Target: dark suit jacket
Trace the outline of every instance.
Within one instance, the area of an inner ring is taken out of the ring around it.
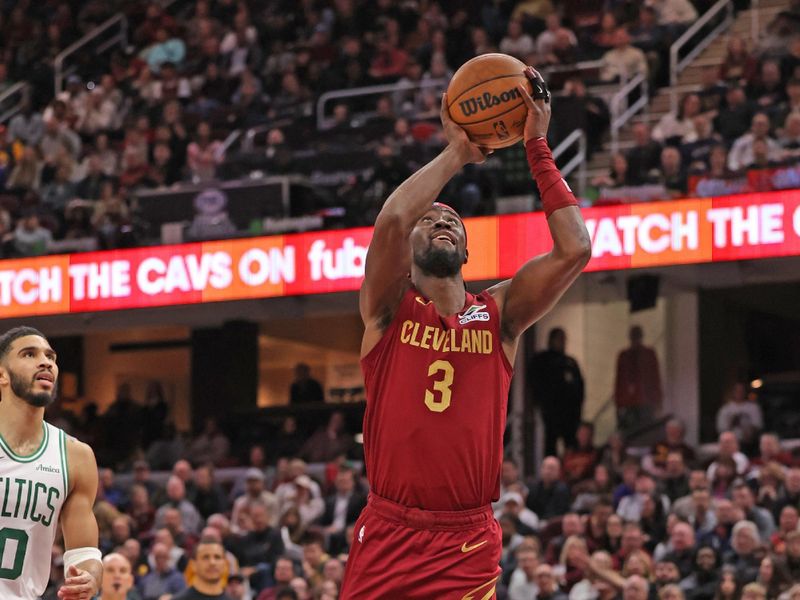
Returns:
[[[347,505],[346,520],[346,525],[354,523],[357,519],[363,509],[366,505],[366,499],[359,491],[354,491],[350,497]],[[325,509],[320,521],[320,525],[327,526],[333,523],[336,498],[336,494],[332,494],[325,498]]]

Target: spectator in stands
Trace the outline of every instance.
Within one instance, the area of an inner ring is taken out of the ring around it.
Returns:
[[[723,431],[719,436],[719,448],[717,460],[710,465],[707,472],[708,479],[714,481],[716,466],[719,461],[725,459],[733,461],[735,466],[734,474],[742,475],[746,473],[749,468],[749,460],[743,453],[739,451],[739,444],[738,439],[733,431]]]
[[[108,553],[103,558],[103,574],[100,592],[96,600],[127,600],[132,597],[136,598],[136,592],[134,588],[134,581],[131,564],[127,558],[121,554],[117,553]]]
[[[195,464],[211,463],[216,466],[222,466],[228,458],[230,450],[230,442],[227,437],[219,428],[216,419],[212,417],[208,417],[205,421],[203,430],[191,443],[189,449],[189,455]]]
[[[763,466],[775,461],[782,466],[789,467],[793,462],[792,454],[787,451],[782,450],[779,436],[775,433],[767,432],[760,435],[759,442],[759,455],[750,462],[754,466]]]
[[[76,192],[74,183],[70,180],[71,176],[71,168],[68,162],[62,161],[57,167],[55,171],[55,177],[51,182],[42,187],[41,194],[41,198],[42,204],[55,213],[62,214],[68,202],[74,198]]]
[[[268,507],[271,518],[271,525],[276,525],[278,520],[279,512],[279,507],[277,497],[265,488],[265,477],[262,470],[251,466],[246,472],[245,485],[245,493],[234,501],[231,518],[235,531],[241,519],[241,512],[249,513],[250,508],[256,504],[261,504]]]
[[[508,600],[527,600],[530,598],[535,598],[538,592],[538,588],[535,577],[535,572],[539,565],[539,557],[534,547],[527,545],[522,545],[517,548],[515,553],[517,566],[511,574],[510,581],[508,587]]]
[[[255,502],[250,508],[249,514],[252,521],[252,529],[241,538],[238,549],[242,574],[249,577],[258,571],[261,564],[274,564],[276,558],[283,553],[284,547],[280,532],[277,528],[270,526],[272,519],[269,509],[265,505]]]
[[[332,413],[326,426],[317,430],[306,442],[300,452],[300,456],[310,462],[327,462],[342,454],[346,454],[351,448],[353,441],[352,435],[347,432],[344,416],[341,412],[337,411]]]
[[[748,97],[755,101],[758,109],[770,113],[776,113],[781,104],[785,102],[787,98],[785,88],[781,76],[781,70],[778,61],[772,60],[765,60],[761,65],[757,82],[751,82],[748,89]]]
[[[28,147],[33,147],[38,145],[41,140],[44,133],[44,122],[40,112],[34,111],[30,99],[24,98],[21,105],[20,110],[9,122],[8,133],[8,138],[11,143],[18,141]]]
[[[187,587],[182,573],[178,571],[172,563],[169,549],[164,543],[155,543],[152,548],[151,555],[155,561],[151,571],[138,580],[137,587],[143,600],[158,600],[165,594],[177,594]]]
[[[656,484],[653,478],[649,475],[645,473],[640,473],[636,479],[634,493],[623,497],[620,501],[616,511],[625,521],[638,521],[642,514],[643,508],[647,502],[656,492]],[[661,513],[665,512],[669,504],[669,500],[660,494],[657,496],[658,502],[661,506],[656,506],[656,510]]]
[[[6,183],[6,188],[10,190],[19,192],[38,191],[40,187],[43,167],[37,148],[32,146],[25,146],[20,157],[11,171]]]
[[[665,436],[663,440],[658,442],[651,448],[650,453],[643,458],[642,467],[653,476],[659,478],[665,476],[668,456],[671,452],[677,452],[681,455],[683,464],[691,464],[695,459],[695,450],[685,442],[685,425],[680,419],[673,417],[665,425]]]
[[[295,367],[294,372],[295,378],[290,388],[289,395],[289,405],[305,404],[311,402],[315,402],[319,403],[324,402],[324,395],[322,387],[318,381],[312,377],[309,365],[302,363],[298,363]]]
[[[165,63],[171,63],[177,65],[181,65],[186,55],[186,51],[185,44],[182,39],[172,36],[166,27],[161,27],[156,30],[154,42],[148,46],[140,53],[140,57],[145,61],[152,72],[159,73],[161,66]]]
[[[345,546],[344,533],[347,526],[355,523],[362,510],[366,505],[366,499],[360,489],[357,488],[356,475],[355,471],[347,466],[340,466],[335,479],[335,491],[324,499],[325,506],[324,511],[320,520],[320,524],[325,527],[325,533],[331,536],[339,536],[339,547]],[[339,548],[334,547],[331,552],[336,553]]]
[[[619,428],[623,430],[629,429],[636,424],[644,424],[653,418],[660,408],[662,397],[660,371],[655,351],[643,344],[643,329],[639,326],[633,326],[629,333],[630,346],[618,355],[615,385],[615,402],[617,407]],[[673,149],[678,158],[678,163],[680,155]]]
[[[753,78],[757,67],[757,63],[749,51],[746,40],[740,36],[732,35],[728,39],[726,55],[720,67],[719,75],[722,80],[735,85],[744,85]]]
[[[631,37],[625,28],[619,26],[614,35],[614,47],[603,55],[602,59],[604,63],[600,76],[603,81],[627,81],[639,74],[648,75],[649,69],[646,57],[643,51],[631,45]]]
[[[783,507],[788,506],[792,506],[797,507],[800,511],[800,468],[794,467],[787,471],[783,486],[775,503],[773,509],[773,516],[780,516]]]
[[[660,81],[665,51],[667,45],[664,29],[657,21],[657,14],[655,9],[649,6],[642,6],[639,10],[637,23],[630,29],[632,44],[644,52],[648,62],[649,72],[653,74],[657,81]]]
[[[688,189],[687,175],[683,165],[680,151],[675,146],[667,146],[663,148],[661,155],[661,164],[657,180],[667,191],[672,197],[685,197]]]
[[[669,144],[692,143],[698,139],[698,134],[695,128],[694,118],[700,114],[701,106],[700,98],[697,94],[689,93],[682,98],[677,113],[668,113],[663,116],[652,132],[652,138],[659,142]]]
[[[712,149],[723,142],[721,136],[713,131],[712,123],[709,117],[705,115],[698,115],[693,119],[695,132],[696,130],[697,139],[690,143],[683,144],[681,147],[682,159],[690,171],[696,170],[703,171],[707,170]]]
[[[800,581],[800,531],[796,530],[786,534],[786,549],[785,556],[775,560],[775,571],[783,581],[795,582]]]
[[[626,156],[629,171],[635,173],[639,173],[641,177],[647,177],[650,172],[658,168],[660,159],[661,149],[661,145],[652,138],[649,126],[644,122],[635,122],[632,127],[634,145],[631,149],[627,151]]]
[[[534,577],[538,590],[536,597],[537,600],[567,600],[567,596],[559,587],[558,582],[551,566],[547,564],[541,564],[535,569]]]
[[[631,170],[626,157],[623,153],[619,152],[611,155],[611,163],[608,175],[601,175],[592,179],[592,185],[600,186],[610,188],[628,186],[633,186],[641,184],[640,174]]]
[[[225,565],[225,549],[218,540],[211,538],[202,538],[194,549],[193,558],[193,563],[195,567],[195,576],[191,587],[173,596],[171,600],[194,600],[198,598],[209,597],[227,600],[223,592],[226,572]]]
[[[735,506],[743,512],[744,518],[755,524],[762,542],[767,542],[775,531],[775,524],[772,516],[769,511],[756,505],[756,499],[752,489],[745,482],[741,482],[734,485],[732,494],[732,498]]]
[[[785,554],[786,548],[787,536],[791,533],[800,529],[800,509],[792,505],[785,505],[780,511],[777,530],[773,534],[770,541],[770,546],[776,555],[780,555]]]
[[[588,422],[581,422],[577,429],[574,445],[568,447],[563,457],[563,468],[567,478],[567,482],[571,484],[591,478],[593,472],[594,466],[599,458],[599,453],[594,444],[594,425]]]
[[[580,421],[584,397],[584,384],[579,365],[573,357],[565,354],[566,336],[562,328],[554,328],[549,333],[547,350],[537,353],[531,361],[530,368],[533,384],[534,400],[540,409],[545,426],[545,454],[555,455],[557,442],[560,438],[566,448],[575,444],[575,434]]]
[[[667,29],[672,39],[676,39],[679,33],[688,27],[693,21],[697,20],[698,16],[697,10],[689,0],[645,0],[645,5],[651,7],[656,11],[658,24]]]
[[[194,182],[200,182],[214,179],[216,171],[216,166],[222,162],[223,158],[220,152],[221,142],[212,139],[210,125],[206,122],[201,122],[197,127],[197,132],[196,139],[187,145],[187,165],[189,169],[189,174]]]
[[[40,224],[39,216],[33,209],[29,209],[19,220],[16,228],[14,232],[13,245],[15,253],[19,256],[24,257],[40,256],[46,254],[49,246],[52,241],[52,235],[51,231]]]
[[[611,11],[604,11],[600,17],[599,22],[599,30],[591,37],[591,44],[594,50],[594,54],[598,57],[614,48],[615,44],[617,30],[619,29],[619,24],[615,13]]]
[[[715,121],[715,130],[724,138],[726,142],[730,143],[746,133],[748,128],[746,124],[750,123],[753,115],[751,105],[747,99],[743,88],[734,84],[729,87],[726,93],[725,100],[725,106],[720,111]]]
[[[187,531],[193,534],[199,533],[202,522],[201,516],[197,510],[186,497],[186,487],[183,481],[178,477],[174,475],[167,480],[166,490],[168,499],[166,503],[159,507],[155,516],[155,526],[159,528],[164,527],[165,514],[171,507],[179,510],[182,522]]]
[[[511,16],[511,20],[521,20],[526,28],[533,31],[541,31],[544,26],[545,19],[554,12],[554,7],[551,0],[522,0],[516,4]]]
[[[523,60],[534,51],[536,47],[531,36],[524,32],[522,24],[519,20],[510,20],[508,23],[507,33],[500,43],[499,48],[502,53],[509,54]]]
[[[800,112],[790,112],[786,117],[783,128],[779,131],[778,142],[783,150],[783,158],[786,160],[794,160],[800,157]]]
[[[546,29],[537,37],[536,44],[537,55],[545,60],[552,53],[559,32],[563,32],[566,36],[571,46],[577,47],[578,43],[577,39],[573,31],[563,26],[560,15],[553,13],[546,17]]]
[[[566,485],[561,479],[561,462],[555,456],[548,456],[542,462],[539,472],[539,478],[532,482],[529,486],[530,491],[526,501],[528,507],[541,519],[545,520],[562,515],[569,510],[570,498],[569,491]]]
[[[195,470],[194,477],[195,487],[189,499],[198,510],[203,519],[207,519],[211,515],[217,513],[224,513],[227,508],[227,501],[224,493],[220,487],[214,480],[214,468],[213,464],[202,464]]]
[[[723,557],[724,563],[735,568],[737,575],[737,581],[743,584],[752,582],[756,579],[764,552],[760,544],[758,532],[756,525],[750,521],[743,520],[736,523],[733,528],[731,538],[731,544],[732,550]]]
[[[740,444],[746,447],[754,444],[763,426],[763,416],[760,406],[757,401],[748,397],[747,385],[741,382],[735,382],[716,415],[716,427],[718,433],[732,430]],[[754,118],[754,128],[756,127],[755,120],[759,115]]]
[[[689,494],[690,492],[687,473],[682,453],[678,451],[671,451],[667,455],[665,470],[660,481],[660,492],[669,499],[670,503]]]

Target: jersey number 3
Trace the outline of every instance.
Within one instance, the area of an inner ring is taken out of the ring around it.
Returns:
[[[14,580],[18,578],[22,572],[25,554],[29,538],[25,531],[13,528],[0,528],[0,579]],[[16,551],[13,556],[13,560],[10,567],[6,566],[6,553],[9,539],[16,541]]]
[[[425,396],[425,405],[431,411],[439,413],[444,411],[450,406],[451,400],[451,386],[453,382],[454,374],[454,369],[451,363],[445,360],[438,360],[430,364],[428,371],[428,377],[443,374],[439,379],[433,381],[433,391],[426,389]]]

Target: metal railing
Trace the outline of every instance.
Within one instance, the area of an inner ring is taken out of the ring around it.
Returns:
[[[4,123],[10,119],[20,111],[25,100],[29,99],[30,85],[25,81],[20,81],[3,92],[0,96],[0,123]],[[15,97],[17,102],[8,106],[10,102],[14,102]]]
[[[321,130],[327,129],[333,126],[334,120],[325,116],[325,105],[330,101],[345,98],[350,98],[374,95],[381,95],[402,92],[407,92],[429,88],[446,88],[448,84],[447,79],[435,79],[412,84],[402,83],[386,84],[349,89],[329,91],[321,95],[316,104],[316,110],[317,128]],[[368,117],[375,113],[364,113],[359,116]]]
[[[649,104],[649,87],[647,77],[644,73],[640,73],[623,85],[620,89],[612,98],[610,105],[611,118],[610,131],[612,153],[617,153],[619,146],[619,133],[621,128],[625,126],[632,117],[641,111],[646,112]],[[640,89],[640,95],[632,104],[628,103],[629,95],[636,89]]]
[[[56,95],[63,90],[64,81],[68,73],[64,65],[66,59],[114,27],[118,27],[118,31],[108,39],[99,44],[95,50],[95,54],[100,55],[116,45],[127,45],[128,21],[124,14],[120,13],[110,18],[92,30],[59,53],[54,60],[55,79],[54,83]]]
[[[684,32],[670,47],[670,104],[672,112],[676,112],[678,104],[677,84],[680,73],[707,47],[724,31],[730,27],[734,19],[734,8],[732,0],[719,0]],[[713,19],[723,12],[727,13],[717,26],[693,47],[683,58],[679,58],[679,53],[695,36],[704,27]]]
[[[557,161],[559,157],[576,144],[578,147],[577,152],[565,165],[560,168],[561,174],[564,178],[569,177],[577,168],[578,193],[582,194],[586,186],[587,141],[586,136],[582,129],[575,129],[562,141],[552,151],[553,159]]]

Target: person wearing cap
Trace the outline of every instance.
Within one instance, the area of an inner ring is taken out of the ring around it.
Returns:
[[[290,506],[296,507],[299,513],[302,526],[308,527],[323,515],[325,509],[324,502],[319,491],[319,487],[308,475],[302,474],[294,479],[294,494],[290,495],[288,502],[281,505],[284,511]]]
[[[498,502],[500,508],[495,510],[495,518],[498,518],[504,514],[510,515],[518,521],[518,530],[525,535],[535,533],[539,528],[539,518],[533,511],[526,507],[523,495],[520,491],[513,489],[501,496]]]
[[[404,181],[386,200],[376,220],[365,262],[365,278],[360,291],[359,308],[365,328],[360,351],[368,403],[364,419],[364,453],[371,495],[358,521],[340,597],[344,600],[363,598],[491,598],[501,574],[502,534],[490,504],[499,497],[508,394],[520,336],[551,309],[579,275],[591,257],[591,241],[575,197],[557,169],[546,139],[550,117],[550,94],[540,74],[530,67],[519,70],[529,86],[513,88],[528,108],[523,134],[529,167],[539,189],[550,238],[542,241],[549,251],[520,265],[505,265],[515,275],[475,295],[467,290],[463,270],[470,258],[466,227],[456,210],[436,200],[445,185],[468,164],[484,162],[488,149],[477,146],[450,116],[447,94],[442,98],[441,120],[448,145],[441,154]],[[472,248],[482,260],[497,261],[495,238],[490,249]],[[502,245],[524,242],[505,237]]]
[[[251,506],[257,503],[265,506],[269,509],[270,515],[270,526],[277,526],[279,514],[279,506],[277,498],[274,494],[265,489],[265,476],[263,471],[255,467],[249,467],[245,474],[245,493],[234,501],[231,519],[235,533],[243,533],[238,530],[237,523],[240,523],[241,512],[248,513]]]
[[[242,575],[238,573],[234,573],[228,577],[228,580],[225,589],[225,593],[229,596],[231,600],[253,600],[253,594],[249,586],[248,580]]]

